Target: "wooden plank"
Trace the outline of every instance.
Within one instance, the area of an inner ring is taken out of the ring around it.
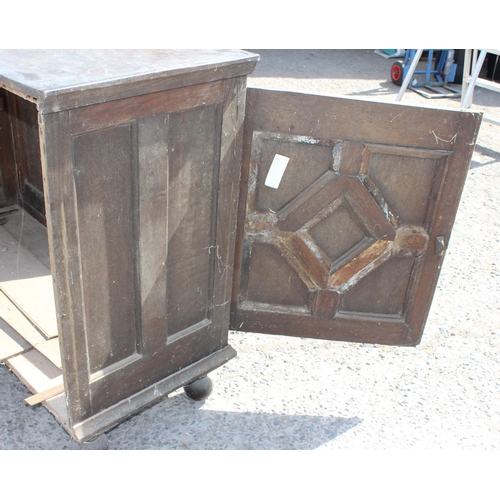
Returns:
[[[279,212],[280,228],[285,231],[297,231],[320,211],[332,203],[343,194],[345,187],[345,178],[339,176],[332,171],[328,171],[307,188]]]
[[[40,353],[37,350],[33,349],[25,353],[9,358],[6,362],[7,365],[28,389],[35,394],[42,392],[58,384],[62,384],[62,371],[55,366]]]
[[[48,339],[56,337],[58,332],[51,271],[41,263],[4,229],[0,226],[0,288]]]
[[[58,338],[48,340],[42,334],[16,306],[5,294],[0,291],[0,317],[18,334],[26,341],[45,356],[57,367],[61,369],[61,357]]]
[[[43,391],[33,395],[25,399],[25,401],[28,405],[33,406],[48,400],[54,397],[59,395],[64,392],[64,384],[58,383],[51,387],[50,387]]]
[[[367,191],[360,179],[354,178],[348,178],[347,183],[348,197],[351,202],[351,206],[361,220],[363,220],[365,226],[372,234],[374,238],[385,240],[394,240],[396,233],[394,228],[385,216],[373,197]]]
[[[82,420],[90,415],[86,413],[90,407],[89,374],[83,286],[81,272],[82,265],[78,232],[77,200],[74,182],[67,182],[74,177],[72,146],[66,135],[70,125],[68,112],[52,113],[41,118],[41,134],[44,138],[42,152],[42,165],[46,182],[47,210],[49,245],[51,246],[53,269],[55,280],[55,289],[61,314],[59,318],[61,339],[62,356],[65,360],[65,376],[69,390],[65,397],[68,407],[68,420]]]
[[[0,317],[0,362],[3,362],[7,359],[13,356],[24,352],[31,348],[31,345],[24,339],[7,323]]]
[[[114,126],[118,126],[140,118],[146,117],[152,114],[161,114],[175,112],[196,107],[213,105],[221,100],[224,92],[224,82],[219,81],[206,84],[202,84],[137,97],[133,97],[80,108],[71,112],[71,134],[76,135]]]

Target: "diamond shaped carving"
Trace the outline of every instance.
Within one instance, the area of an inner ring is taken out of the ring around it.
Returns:
[[[308,231],[310,234],[330,260],[333,263],[349,250],[354,247],[366,238],[364,231],[358,225],[344,205],[341,205],[331,214],[322,220]]]
[[[328,287],[337,290],[349,285],[353,278],[384,259],[391,253],[391,245],[376,244],[383,240],[387,243],[394,241],[397,232],[359,178],[340,175],[330,170],[322,176],[278,212],[263,212],[254,208],[251,199],[248,212],[252,214],[247,220],[246,230],[248,235],[260,235],[258,239],[271,244],[278,248],[285,259],[311,290]]]

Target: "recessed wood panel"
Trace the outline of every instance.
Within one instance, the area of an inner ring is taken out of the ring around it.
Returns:
[[[391,154],[372,153],[368,169],[368,177],[376,186],[396,220],[398,225],[408,224],[417,225],[423,225],[425,220],[440,160],[433,158],[422,158]]]
[[[251,256],[249,272],[247,301],[269,304],[295,306],[303,306],[307,305],[309,298],[308,293],[308,289],[290,265],[286,262],[278,248],[273,245],[267,244],[253,243],[251,251]]]
[[[245,76],[254,67],[257,56],[219,57],[212,51],[198,59],[195,54],[161,52],[153,68],[143,60],[153,53],[139,53],[123,58],[122,72],[85,84],[75,72],[72,87],[56,86],[51,89],[35,86],[35,95],[23,84],[13,88],[35,104],[29,103],[40,144],[30,143],[41,162],[45,195],[51,268],[53,273],[66,395],[61,402],[67,412],[63,416],[67,428],[77,440],[89,440],[165,394],[209,373],[236,354],[228,345],[228,325],[245,102]],[[62,61],[57,51],[47,54],[58,64]],[[4,191],[0,204],[13,194]],[[34,182],[31,186],[41,192],[41,185]],[[3,149],[0,158],[2,168],[5,155]],[[76,62],[81,61],[81,53],[76,52]],[[64,64],[57,74],[65,74]],[[7,180],[1,167],[1,180]]]
[[[167,273],[166,269],[167,249],[167,220],[169,160],[168,155],[168,128],[169,114],[162,113],[141,118],[137,121],[138,137],[138,213],[135,218],[137,241],[137,268],[140,297],[139,302],[141,322],[141,352],[145,354],[157,351],[165,345],[167,337],[167,326],[166,322],[167,312]]]
[[[309,232],[321,248],[333,263],[345,253],[365,238],[365,234],[342,204],[332,213],[312,228]]]
[[[38,122],[36,104],[15,96],[16,122],[15,134],[20,142],[17,145],[18,151],[22,157],[22,161],[20,166],[22,170],[21,174],[24,180],[28,182],[35,188],[41,192],[43,191],[43,185],[40,156],[40,148],[38,128]]]
[[[218,163],[217,136],[217,106],[208,106],[172,114],[169,123],[169,177],[167,279],[168,335],[174,335],[210,317],[213,295],[212,262],[218,263],[218,249],[214,242],[214,204],[216,200],[216,191],[213,186],[218,182],[215,169]]]
[[[363,278],[356,284],[351,287],[343,294],[340,306],[341,311],[355,312],[403,316],[403,306],[406,292],[410,278],[413,264],[413,259],[409,258],[392,258],[387,261]]]
[[[134,208],[136,208],[136,152],[136,135],[132,126],[126,125],[85,134],[74,138],[74,166],[73,171],[78,207],[78,222],[83,281],[89,363],[92,372],[98,371],[135,353],[137,340],[137,288],[135,262]]]
[[[287,136],[283,138],[259,138],[260,147],[256,153],[259,162],[257,184],[256,209],[278,211],[327,171],[333,167],[332,145],[314,144],[314,139],[309,139],[311,143],[306,142],[305,138],[301,140],[300,138],[293,140]],[[284,155],[290,159],[278,188],[265,186],[265,181],[270,168],[276,154]]]

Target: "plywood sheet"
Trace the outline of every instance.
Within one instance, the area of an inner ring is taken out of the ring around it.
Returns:
[[[0,226],[0,288],[9,298],[31,321],[43,334],[47,339],[56,337],[58,332],[51,271],[25,249],[17,240]]]
[[[32,346],[47,357],[56,367],[61,368],[61,356],[58,338],[47,339],[29,320],[5,294],[0,289],[0,318],[14,331]]]
[[[35,394],[42,392],[56,385],[63,383],[62,372],[56,367],[40,353],[37,350],[33,349],[25,353],[9,358],[6,362],[7,365],[28,389]]]
[[[15,355],[22,353],[31,348],[31,345],[23,338],[7,323],[0,317],[0,363]]]

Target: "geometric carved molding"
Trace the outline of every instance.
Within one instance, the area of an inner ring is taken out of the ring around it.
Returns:
[[[419,208],[418,219],[423,221],[426,215],[429,193],[436,178],[441,160],[449,154],[441,151],[424,151],[407,148],[366,145],[356,176],[339,174],[338,155],[342,141],[330,141],[332,161],[330,168],[277,211],[265,211],[262,206],[256,209],[257,189],[269,189],[256,181],[259,168],[267,172],[260,164],[259,146],[265,138],[265,134],[255,133],[249,178],[245,232],[247,245],[262,243],[274,246],[309,291],[309,313],[321,317],[333,317],[340,306],[351,312],[355,306],[355,291],[365,288],[366,283],[380,283],[381,269],[392,269],[395,262],[404,262],[404,271],[412,270],[414,259],[427,250],[429,236],[422,225],[408,224],[389,208],[382,193],[391,195],[397,207],[402,204],[402,195],[378,187],[370,176],[371,172],[376,182],[391,177],[396,185],[409,169],[419,167],[419,174],[426,176],[420,188],[425,203]],[[392,314],[394,307],[380,297],[373,311],[358,311],[363,313]],[[297,137],[295,142],[306,141],[309,146],[315,141],[311,138]],[[327,143],[317,141],[323,151]],[[286,142],[293,142],[293,136],[287,135]],[[253,308],[258,307],[258,301],[251,300]],[[374,278],[366,278],[374,272]],[[305,297],[301,291],[301,301]]]

